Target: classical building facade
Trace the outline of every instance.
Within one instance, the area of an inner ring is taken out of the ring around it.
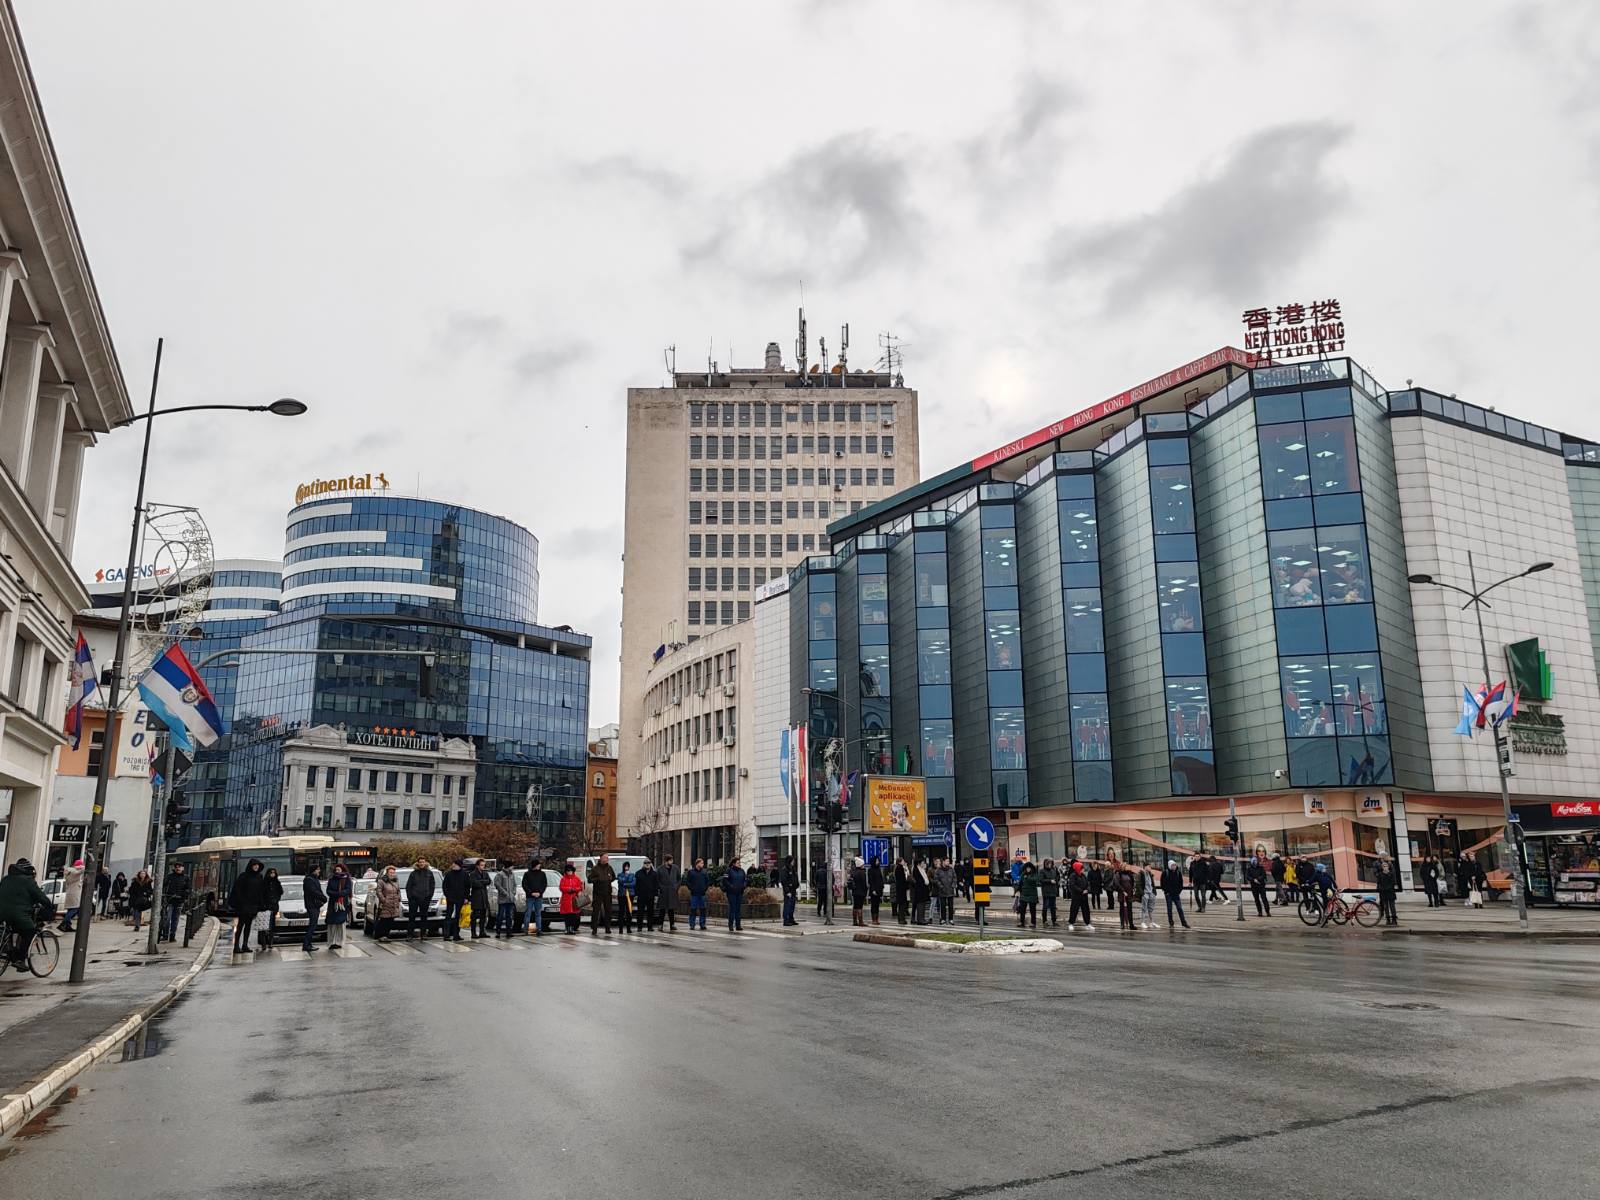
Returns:
[[[86,450],[102,435],[132,415],[119,366],[11,8],[0,7],[0,295],[0,562],[0,679],[4,680],[4,703],[0,705],[0,860],[46,859],[57,755],[66,740],[61,732],[75,614],[90,601],[71,564]]]

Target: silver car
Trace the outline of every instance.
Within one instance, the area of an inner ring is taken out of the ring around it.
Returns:
[[[358,890],[354,898],[354,904],[368,933],[375,932],[377,917],[377,896],[373,881],[361,881],[369,885],[364,891]],[[444,925],[445,903],[442,892],[443,886],[443,874],[438,868],[430,868],[435,880],[435,887],[426,920],[426,931],[433,932],[441,931]],[[402,915],[397,920],[397,928],[408,927],[409,902],[405,897],[406,884],[415,868],[405,867],[396,869],[396,878],[402,894]]]

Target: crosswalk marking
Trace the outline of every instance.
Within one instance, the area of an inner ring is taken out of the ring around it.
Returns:
[[[397,943],[375,942],[375,947],[395,956],[414,955],[420,953],[418,949],[408,945]]]
[[[371,958],[369,954],[353,944],[346,943],[343,945],[329,948],[331,953],[341,958]]]

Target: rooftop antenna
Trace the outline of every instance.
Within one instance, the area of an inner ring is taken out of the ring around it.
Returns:
[[[819,362],[823,369],[822,378],[821,382],[823,387],[827,387],[827,375],[828,359],[825,338],[819,337]]]
[[[669,373],[669,377],[675,378],[676,374],[676,368],[675,364],[676,356],[676,348],[675,344],[670,344],[663,352],[665,365]]]
[[[839,360],[842,387],[848,387],[848,361],[847,356],[849,344],[849,326],[846,322],[841,328]]]
[[[890,375],[893,386],[903,386],[903,370],[905,343],[890,331],[879,334],[878,341],[884,352],[876,365],[882,366],[886,373]]]
[[[707,388],[713,386],[713,378],[717,369],[717,364],[713,357],[714,349],[714,339],[708,339],[707,377],[706,383]]]
[[[802,302],[798,310],[798,332],[795,349],[798,373],[802,381],[802,386],[809,386],[807,374],[808,346],[803,301],[803,280],[801,285],[802,295]]]

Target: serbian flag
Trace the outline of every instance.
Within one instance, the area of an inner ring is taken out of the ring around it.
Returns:
[[[1520,688],[1510,692],[1510,693],[1491,715],[1492,724],[1498,728],[1517,714],[1520,694]]]
[[[207,687],[178,645],[174,644],[151,667],[139,684],[140,695],[148,707],[170,731],[174,746],[186,755],[193,755],[195,742],[208,747],[222,735],[222,724],[218,710]]]
[[[1497,707],[1505,701],[1506,684],[1502,681],[1491,690],[1486,686],[1480,693],[1478,700],[1478,711],[1475,723],[1478,729],[1485,728],[1492,707]]]
[[[98,688],[98,673],[95,668],[90,651],[83,633],[79,632],[69,674],[70,683],[69,706],[66,713],[65,730],[72,738],[72,749],[77,750],[81,744],[84,708],[87,700]]]

